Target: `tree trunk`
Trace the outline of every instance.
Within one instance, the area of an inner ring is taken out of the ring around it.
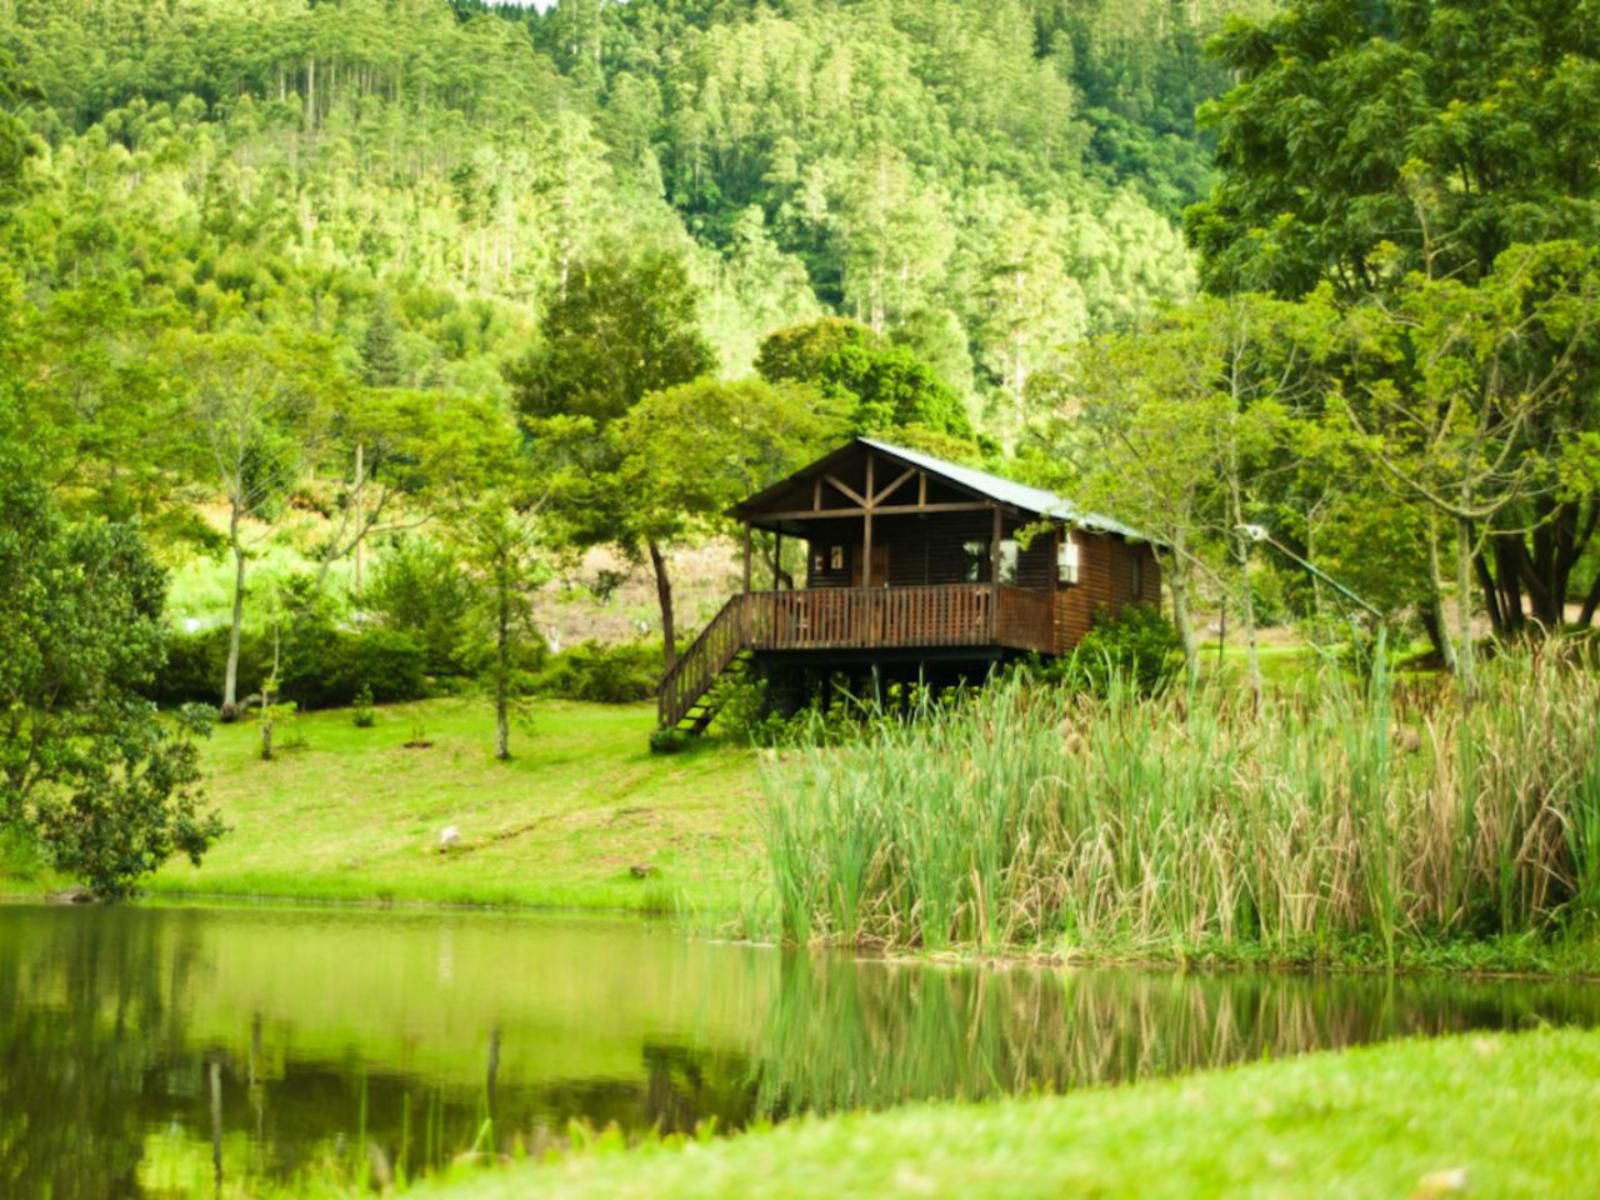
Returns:
[[[1461,683],[1464,699],[1474,696],[1476,685],[1473,641],[1471,628],[1473,553],[1472,523],[1464,519],[1458,519],[1457,578],[1457,676]]]
[[[1437,523],[1435,514],[1430,510],[1428,518],[1429,583],[1428,610],[1424,617],[1423,624],[1446,669],[1453,674],[1458,673],[1458,660],[1448,632],[1444,607]]]
[[[246,558],[239,532],[241,516],[237,503],[230,513],[229,539],[235,562],[235,570],[228,655],[226,662],[221,711],[221,719],[226,723],[237,719],[238,678],[246,572]]]
[[[1597,609],[1600,609],[1600,572],[1597,572],[1596,576],[1583,604],[1579,617],[1579,625],[1587,629],[1593,622]]]
[[[1198,682],[1200,668],[1199,653],[1189,606],[1190,602],[1187,570],[1176,550],[1167,556],[1171,564],[1166,573],[1172,600],[1174,623],[1179,634],[1185,659],[1185,671],[1187,680],[1191,686]]]
[[[1249,572],[1249,545],[1242,536],[1235,535],[1236,559],[1239,571],[1241,594],[1241,614],[1246,639],[1248,679],[1256,706],[1260,707],[1263,699],[1264,685],[1260,662],[1257,632]]]
[[[677,661],[675,634],[675,621],[671,583],[666,560],[658,543],[652,538],[647,544],[655,577],[662,627],[665,670],[670,671]]]
[[[509,747],[509,693],[511,662],[511,596],[512,582],[509,563],[503,563],[498,577],[496,648],[495,699],[496,731],[495,756],[498,761],[508,761],[511,757]]]

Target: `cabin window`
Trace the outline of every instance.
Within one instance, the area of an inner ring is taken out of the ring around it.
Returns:
[[[1057,562],[1058,572],[1058,582],[1062,584],[1077,584],[1080,579],[1080,547],[1070,535],[1059,545]]]
[[[1018,580],[1018,567],[1020,550],[1019,543],[1013,539],[1003,539],[1000,544],[1000,584],[1015,585]]]
[[[820,551],[813,556],[813,574],[819,576],[824,572],[825,562],[824,556]]]
[[[987,540],[968,540],[963,543],[964,563],[963,579],[968,583],[983,582],[989,558],[989,544]]]
[[[844,547],[841,545],[834,545],[830,551],[830,569],[835,572],[844,570],[845,565],[844,554]]]

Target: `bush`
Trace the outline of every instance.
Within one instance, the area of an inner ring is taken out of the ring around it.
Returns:
[[[387,703],[422,698],[426,693],[425,652],[410,635],[385,629],[372,629],[357,633],[318,619],[294,623],[279,635],[280,672],[277,699],[310,709],[352,705],[365,687],[375,702]],[[169,637],[167,663],[145,691],[148,697],[166,708],[193,702],[215,703],[220,696],[227,655],[228,629],[216,628],[193,634],[173,634]],[[247,630],[241,644],[239,679],[241,699],[256,693],[270,672],[274,652],[271,633]]]
[[[448,550],[428,540],[415,538],[401,541],[382,558],[363,600],[366,608],[389,630],[408,634],[423,649],[426,672],[436,676],[457,676],[469,673],[471,615],[475,597],[471,582],[455,557]]]
[[[661,650],[645,642],[611,646],[589,641],[551,658],[535,680],[534,692],[545,696],[612,704],[636,702],[654,697],[659,687],[661,672]]]
[[[354,698],[353,724],[358,728],[373,728],[376,724],[376,713],[373,706],[374,702],[371,687],[364,683]]]
[[[1113,618],[1102,608],[1093,627],[1071,654],[1056,661],[1044,670],[1045,679],[1103,695],[1114,677],[1134,686],[1141,695],[1152,695],[1163,689],[1180,671],[1182,664],[1182,641],[1175,627],[1157,608],[1147,605],[1127,605]]]
[[[674,754],[688,747],[689,736],[682,731],[672,728],[656,728],[649,737],[649,744],[652,754]]]

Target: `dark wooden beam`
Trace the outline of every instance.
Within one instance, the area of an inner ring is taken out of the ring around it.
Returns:
[[[871,574],[873,531],[873,507],[870,499],[874,491],[874,468],[875,456],[868,452],[866,463],[865,493],[869,499],[865,501],[862,576],[862,587],[871,587]]]
[[[862,508],[869,506],[866,498],[832,475],[825,476],[826,482],[835,488],[849,499]],[[869,460],[869,475],[870,473],[870,458]]]
[[[891,483],[871,498],[872,504],[878,506],[918,472],[915,467],[907,469]]]
[[[875,516],[989,511],[996,506],[989,502],[972,501],[943,503],[876,506],[872,510]],[[852,518],[864,517],[868,510],[863,506],[846,508],[814,510],[809,509],[752,514],[751,520],[758,522],[798,521],[847,517]]]
[[[991,546],[991,576],[992,596],[990,612],[990,637],[997,640],[998,632],[1001,577],[1001,543],[1003,536],[1003,516],[1001,506],[996,504],[993,511],[993,532]]]
[[[918,501],[918,505],[925,507],[927,503],[927,475],[926,471],[919,471]]]

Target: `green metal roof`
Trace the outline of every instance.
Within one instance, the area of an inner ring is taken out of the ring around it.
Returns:
[[[1067,499],[1053,492],[1018,483],[979,469],[968,467],[924,453],[868,437],[858,437],[856,441],[881,453],[937,475],[960,487],[1008,506],[1091,530],[1115,534],[1138,541],[1151,541],[1146,535],[1109,517],[1084,511]]]

